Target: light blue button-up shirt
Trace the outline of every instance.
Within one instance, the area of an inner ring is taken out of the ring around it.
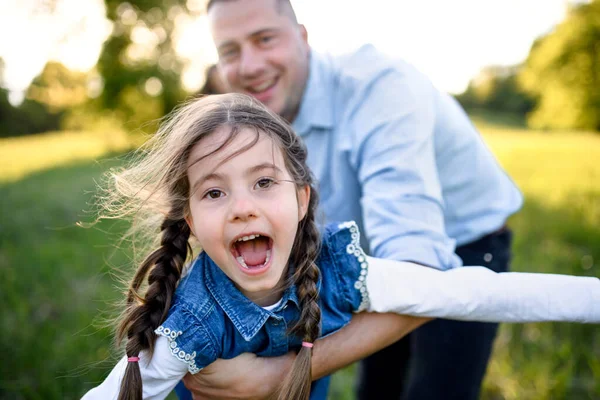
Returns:
[[[354,220],[358,222],[371,254],[377,257],[410,261],[445,269],[461,265],[461,259],[454,254],[455,247],[471,242],[502,227],[508,217],[522,206],[522,194],[499,165],[462,109],[451,96],[437,90],[425,76],[404,61],[387,58],[371,46],[365,46],[350,55],[334,57],[311,51],[309,78],[298,115],[292,126],[308,146],[309,165],[318,179],[321,198],[321,207],[327,221]]]

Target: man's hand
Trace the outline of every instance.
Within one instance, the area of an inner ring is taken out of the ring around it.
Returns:
[[[185,386],[192,392],[194,400],[220,399],[227,400],[243,400],[266,399],[276,392],[291,366],[295,357],[295,353],[291,352],[284,356],[278,357],[258,357],[251,353],[244,353],[232,359],[227,360],[219,359],[194,375],[188,374],[183,379]]]
[[[284,356],[278,357],[258,357],[254,354],[246,353],[229,360],[217,360],[195,375],[188,374],[184,379],[184,384],[193,394],[195,400],[220,399],[266,399],[275,394],[289,371],[295,358],[295,354],[291,352]],[[394,314],[361,313],[354,315],[351,323],[334,334],[316,341],[313,349],[312,368],[312,379],[317,379],[330,374],[393,343],[430,319],[412,317]]]

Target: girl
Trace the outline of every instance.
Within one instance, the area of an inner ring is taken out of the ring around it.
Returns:
[[[283,355],[291,349],[300,349],[293,366],[279,393],[280,399],[309,399],[311,384],[310,362],[312,345],[316,338],[333,333],[349,322],[353,312],[374,311],[469,320],[503,322],[559,321],[600,322],[600,283],[599,279],[542,274],[496,273],[482,267],[461,268],[444,272],[409,263],[376,259],[366,256],[359,244],[360,235],[354,222],[326,226],[320,235],[316,222],[317,194],[306,160],[306,150],[287,123],[248,96],[230,94],[202,98],[179,109],[142,150],[130,168],[113,175],[113,186],[106,199],[105,209],[110,217],[134,217],[134,227],[138,232],[160,233],[160,241],[137,270],[128,290],[127,306],[117,330],[117,343],[126,339],[125,355],[102,384],[86,394],[83,399],[163,399],[187,372],[195,373],[219,358],[231,358],[248,351],[263,356]],[[192,252],[191,240],[202,249],[198,256],[186,267]]]

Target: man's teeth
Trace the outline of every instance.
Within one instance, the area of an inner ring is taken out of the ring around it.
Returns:
[[[244,236],[236,240],[237,241],[245,241],[252,240],[261,236],[258,234],[254,235],[254,234],[252,235]]]
[[[242,256],[238,256],[237,258],[236,256],[237,261],[239,262],[241,266],[247,269],[249,269],[249,268],[246,264]],[[271,254],[271,250],[267,250],[266,253],[266,259],[263,265],[262,266],[266,265],[270,260]]]
[[[261,92],[273,85],[274,81],[275,80],[270,80],[256,86],[252,86],[252,91],[257,92]]]

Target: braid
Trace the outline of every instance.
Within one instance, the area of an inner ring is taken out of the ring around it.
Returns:
[[[304,250],[296,252],[292,261],[296,268],[293,278],[296,286],[301,310],[300,316],[298,322],[292,327],[290,332],[302,337],[304,341],[314,341],[318,337],[321,314],[318,304],[318,291],[317,286],[320,274],[320,271],[315,262],[320,250],[319,231],[311,214],[315,212],[309,208],[306,217],[302,222],[298,233],[297,242],[297,248]]]
[[[116,337],[119,344],[127,335],[126,352],[128,357],[138,356],[142,350],[147,350],[152,354],[156,337],[154,330],[163,322],[166,317],[186,259],[191,250],[188,241],[190,234],[190,230],[184,219],[172,219],[167,217],[162,223],[161,228],[162,233],[160,247],[147,257],[136,273],[128,290],[126,311],[117,329]],[[142,384],[139,366],[137,362],[128,362],[118,398],[118,400],[142,400]],[[147,275],[148,286],[144,297],[139,295],[139,290]]]
[[[298,322],[291,328],[290,332],[301,337],[303,342],[313,343],[319,337],[321,317],[321,312],[318,302],[318,284],[320,271],[315,262],[320,250],[320,234],[315,222],[315,216],[318,199],[316,191],[312,191],[306,216],[301,222],[294,247],[298,251],[295,251],[291,262],[297,267],[291,280],[296,283],[301,312]],[[309,398],[312,379],[311,363],[312,349],[303,346],[300,350],[290,372],[284,381],[278,396],[278,400],[293,399],[305,400]]]

